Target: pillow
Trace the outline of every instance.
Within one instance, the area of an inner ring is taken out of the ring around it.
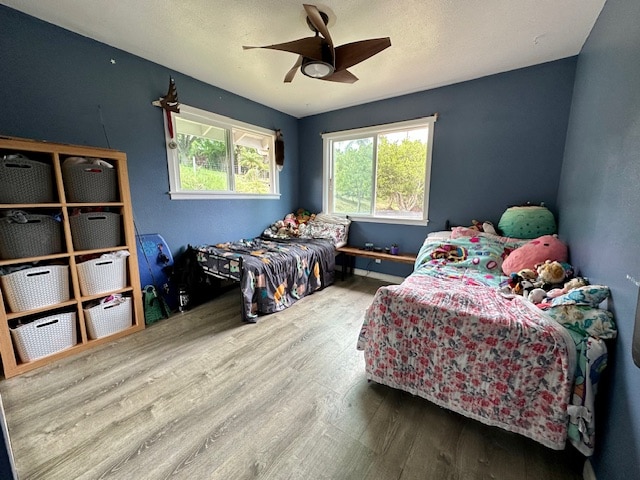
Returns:
[[[482,232],[466,227],[458,226],[460,227],[454,227],[451,232],[451,238],[470,237],[483,237],[494,240],[501,243],[515,244],[519,244],[524,245],[527,241],[522,239],[517,238],[505,237],[486,232]]]
[[[617,333],[616,327],[611,312],[585,305],[563,305],[550,308],[546,312],[556,321],[568,329],[575,331],[583,335],[588,335],[605,339],[611,339],[616,337]]]
[[[446,231],[439,231],[431,232],[427,234],[427,239],[431,239],[446,240],[452,238],[452,232],[450,231],[444,230]]]
[[[470,268],[481,271],[499,274],[502,261],[503,247],[499,244],[482,237],[465,237],[456,239],[426,239],[418,255],[419,265],[436,265],[463,268]]]
[[[611,295],[609,287],[600,285],[588,285],[573,289],[567,293],[554,298],[551,303],[552,306],[573,305],[584,305],[592,307],[596,307]]]
[[[304,224],[304,228],[301,228],[300,236],[303,238],[323,238],[332,240],[336,248],[344,246],[347,244],[350,220],[342,218],[332,218],[328,215],[323,215],[320,219],[317,218]]]
[[[536,264],[544,263],[546,260],[562,262],[567,262],[568,256],[567,246],[554,235],[546,235],[530,241],[524,245],[512,251],[504,261],[502,267],[504,274],[508,276],[512,273],[516,273],[523,269],[531,269],[535,271]]]
[[[526,205],[528,206],[516,206],[508,208],[503,214],[498,224],[498,229],[506,236],[527,239],[533,239],[543,235],[547,235],[556,233],[556,225],[554,216],[546,207],[542,206]]]

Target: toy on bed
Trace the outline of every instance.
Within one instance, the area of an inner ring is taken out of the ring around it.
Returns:
[[[285,215],[284,219],[275,221],[263,231],[261,237],[272,239],[288,239],[293,238],[312,239],[331,239],[336,248],[347,244],[349,227],[351,222],[347,217],[334,214],[323,214],[325,213],[312,214],[307,210],[300,208],[296,212]]]
[[[370,380],[412,393],[465,416],[529,437],[553,449],[563,449],[568,438],[585,456],[594,453],[593,398],[600,374],[606,363],[606,348],[602,339],[616,335],[610,313],[593,306],[600,297],[581,296],[572,290],[552,300],[548,309],[544,310],[520,295],[505,294],[503,288],[513,273],[535,285],[539,275],[536,266],[542,265],[543,276],[552,271],[560,277],[555,261],[567,272],[567,247],[554,235],[545,235],[531,239],[516,239],[456,226],[452,231],[428,236],[419,252],[413,273],[400,284],[380,288],[366,312],[357,347],[364,352],[366,377]],[[546,253],[539,258],[539,249]]]

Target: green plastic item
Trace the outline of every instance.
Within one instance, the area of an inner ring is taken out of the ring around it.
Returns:
[[[169,317],[171,312],[166,302],[162,296],[158,294],[154,286],[152,285],[146,285],[143,290],[144,309],[145,323],[148,325]]]

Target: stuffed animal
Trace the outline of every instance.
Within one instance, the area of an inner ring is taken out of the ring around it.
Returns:
[[[497,232],[493,224],[489,221],[485,221],[482,225],[482,231],[486,233],[497,235]]]
[[[482,225],[483,224],[478,221],[474,219],[473,221],[472,219],[472,225],[468,227],[469,229],[478,231],[482,232],[483,230]]]
[[[534,282],[537,280],[538,276],[537,272],[531,269],[523,269],[518,272],[518,275],[524,279],[530,280],[530,281]]]
[[[550,290],[563,283],[566,277],[565,271],[562,265],[557,261],[546,260],[545,262],[536,266],[536,270],[538,274],[537,285],[538,286],[546,291]]]
[[[497,235],[497,232],[492,222],[488,221],[480,222],[474,219],[471,226],[467,227],[467,228],[481,232]]]
[[[297,227],[298,222],[297,221],[294,214],[290,213],[285,216],[285,217],[283,221],[285,226],[287,226],[292,225],[294,228]]]
[[[544,289],[540,288],[534,288],[534,289],[530,291],[526,297],[526,299],[530,301],[535,304],[539,304],[543,302],[543,300],[547,297],[547,293]]]
[[[530,241],[524,245],[512,251],[503,262],[502,267],[503,273],[507,276],[514,272],[517,272],[525,268],[536,269],[536,266],[548,260],[560,262],[566,262],[568,258],[568,250],[566,245],[555,236],[551,235],[546,235]]]
[[[282,236],[286,236],[287,234],[287,228],[284,223],[283,220],[277,220],[273,225],[272,229],[277,235]]]
[[[309,211],[302,208],[299,208],[296,213],[296,218],[298,225],[300,225],[308,222],[311,218],[311,214]]]
[[[517,273],[512,273],[509,278],[508,283],[509,288],[511,293],[522,296],[526,298],[529,294],[529,292],[535,288],[533,282],[530,280],[521,276]]]
[[[547,292],[547,296],[551,298],[555,298],[562,295],[567,293],[572,290],[589,284],[588,279],[581,277],[575,277],[568,281],[564,284],[563,288],[555,288]]]

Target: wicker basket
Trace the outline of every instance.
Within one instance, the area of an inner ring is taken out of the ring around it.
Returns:
[[[102,294],[121,289],[125,287],[127,279],[126,262],[126,258],[100,258],[77,264],[79,284],[82,295],[86,296]]]
[[[95,339],[110,335],[128,328],[132,325],[132,315],[131,298],[125,297],[121,303],[101,304],[91,308],[84,310],[89,338]]]
[[[75,345],[77,341],[76,328],[76,312],[70,312],[44,317],[11,330],[16,349],[22,362],[29,362],[58,352]]]
[[[62,171],[67,201],[72,202],[86,203],[103,202],[114,202],[118,200],[117,177],[117,172],[115,168],[110,168],[100,165],[85,163],[78,164],[69,164],[63,165]]]
[[[104,248],[110,248],[119,246],[121,241],[121,215],[116,213],[106,212],[94,212],[90,213],[84,213],[70,217],[69,219],[74,247],[77,250],[88,250]]]
[[[12,222],[7,218],[0,219],[0,258],[9,259],[42,256],[62,252],[62,233],[61,224],[51,216],[46,215],[26,214],[27,223],[18,223]]]
[[[0,161],[0,203],[12,204],[29,203],[47,203],[54,201],[53,176],[51,165],[41,162],[31,160],[21,154],[4,156]]]
[[[17,271],[0,277],[6,300],[11,311],[18,312],[41,308],[70,300],[69,285],[69,267],[65,265],[47,266],[30,268]]]

